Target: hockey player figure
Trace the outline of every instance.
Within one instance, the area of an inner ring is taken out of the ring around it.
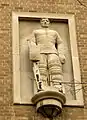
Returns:
[[[40,78],[42,82],[42,87],[44,90],[46,86],[51,86],[55,87],[60,91],[62,91],[60,85],[61,87],[61,84],[63,77],[62,65],[65,63],[64,48],[63,40],[61,38],[57,31],[53,30],[50,30],[49,28],[50,22],[48,18],[42,18],[40,22],[42,28],[40,29],[34,30],[32,34],[32,36],[30,40],[32,45],[31,46],[33,45],[31,52],[30,50],[31,54],[31,58],[30,59],[34,62],[38,62],[38,65],[40,73]]]

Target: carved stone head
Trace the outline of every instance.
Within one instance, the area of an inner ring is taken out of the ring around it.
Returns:
[[[48,18],[42,18],[40,21],[42,27],[47,28],[49,27],[50,22]]]

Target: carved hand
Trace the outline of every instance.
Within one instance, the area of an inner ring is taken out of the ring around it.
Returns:
[[[65,62],[65,56],[61,54],[59,54],[59,58],[61,63],[64,64]]]

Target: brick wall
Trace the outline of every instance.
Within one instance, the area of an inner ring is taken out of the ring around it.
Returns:
[[[84,5],[82,5],[76,0],[0,0],[0,120],[41,120],[39,119],[45,120],[45,118],[39,114],[36,113],[35,108],[34,106],[24,105],[14,105],[13,102],[13,88],[12,69],[12,11],[29,12],[41,12],[58,13],[69,14],[73,14],[75,15],[76,23],[77,43],[78,47],[80,64],[81,76],[83,82],[87,82],[87,37],[87,1],[81,0]],[[65,107],[64,106],[62,114],[55,120],[86,120],[87,118],[87,109],[86,111],[87,105],[87,91],[85,86],[87,86],[86,84],[82,86],[85,88],[83,89],[84,95],[84,102],[85,104],[84,108],[76,107]]]

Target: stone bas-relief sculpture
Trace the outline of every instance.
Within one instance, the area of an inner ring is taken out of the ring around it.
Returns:
[[[53,88],[56,88],[59,92],[63,92],[62,88],[62,84],[61,83],[63,79],[63,74],[62,67],[65,62],[64,49],[63,41],[58,33],[54,30],[50,30],[49,28],[50,22],[48,18],[42,18],[40,22],[42,28],[40,29],[34,30],[32,34],[28,40],[29,45],[29,49],[30,59],[33,63],[33,69],[38,91],[42,90],[46,90],[49,86]]]
[[[34,30],[29,40],[28,39],[29,47],[30,58],[33,63],[33,68],[35,79],[37,86],[37,93],[35,93],[31,100],[36,106],[36,110],[42,114],[46,117],[53,119],[55,117],[62,111],[62,106],[66,101],[65,95],[63,94],[64,92],[62,88],[62,84],[61,83],[63,79],[63,75],[62,66],[65,62],[65,58],[63,50],[64,49],[63,42],[63,41],[59,35],[55,30],[50,30],[49,27],[49,23],[50,23],[49,19],[45,18],[41,19],[41,29]],[[53,112],[50,112],[51,111]]]

